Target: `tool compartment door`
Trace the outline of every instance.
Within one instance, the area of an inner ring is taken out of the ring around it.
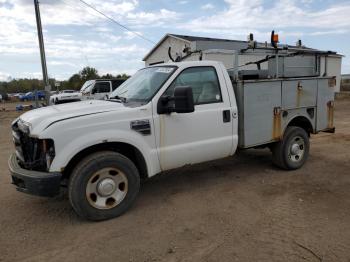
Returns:
[[[316,106],[317,98],[317,79],[313,79],[307,80],[299,79],[301,80],[286,80],[282,81],[282,109],[292,109],[304,107],[312,107]]]
[[[241,143],[241,147],[250,147],[268,143],[275,140],[278,135],[279,138],[281,131],[281,125],[280,114],[277,116],[274,115],[274,110],[281,107],[281,81],[263,81],[259,82],[245,82],[241,92],[244,92],[243,99],[244,110],[241,116],[243,118],[240,123],[243,124],[243,140]]]
[[[320,131],[334,128],[333,116],[334,110],[334,88],[330,84],[333,79],[319,79],[318,82],[317,111],[316,130],[316,131]]]

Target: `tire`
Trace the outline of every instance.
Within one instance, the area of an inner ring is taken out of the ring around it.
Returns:
[[[279,167],[283,169],[289,170],[293,170],[298,169],[303,166],[307,159],[309,154],[309,150],[310,146],[308,133],[303,129],[299,127],[293,126],[289,126],[286,130],[281,141],[275,144],[272,149],[272,159],[274,164]]]
[[[58,104],[59,100],[58,102],[58,98],[55,99],[55,104]]]
[[[90,220],[96,221],[105,220],[120,216],[130,208],[135,201],[139,191],[140,185],[140,178],[138,170],[132,161],[121,154],[110,151],[104,151],[89,155],[78,164],[73,171],[70,178],[68,191],[70,203],[77,214],[81,217]]]

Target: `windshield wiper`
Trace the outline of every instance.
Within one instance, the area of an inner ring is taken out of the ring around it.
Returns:
[[[118,95],[111,97],[107,100],[115,100],[119,101],[123,103],[126,103],[127,102],[127,98],[118,96]]]

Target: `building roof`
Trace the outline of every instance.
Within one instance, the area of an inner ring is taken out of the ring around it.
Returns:
[[[175,38],[180,39],[188,43],[199,41],[215,42],[226,43],[247,44],[248,42],[247,41],[239,40],[224,39],[218,38],[201,37],[195,36],[181,35],[177,34],[173,34],[167,33],[169,34],[164,35],[162,39],[149,51],[143,59],[144,62],[169,36]],[[308,50],[321,51],[316,49],[306,47],[303,47],[304,50]],[[341,56],[341,55],[331,51],[326,51],[330,54],[336,55],[337,56]],[[296,48],[296,46],[290,45],[287,46],[290,48]],[[257,44],[261,44],[263,43],[259,43]]]
[[[174,36],[178,38],[192,42],[195,41],[207,41],[224,42],[234,42],[247,43],[247,41],[237,40],[226,39],[216,38],[203,37],[193,36],[182,35],[174,34],[168,34]]]
[[[205,37],[191,36],[186,35],[170,34],[166,34],[150,51],[143,59],[144,62],[169,36],[183,40],[189,43],[197,41],[209,41],[222,42],[241,43],[247,43],[247,41],[235,40],[226,39],[214,38]]]

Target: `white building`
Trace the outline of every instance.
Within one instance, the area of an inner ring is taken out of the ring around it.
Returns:
[[[242,49],[246,49],[248,46],[248,42],[246,41],[222,39],[172,34],[166,34],[150,51],[143,59],[146,66],[164,63],[180,58],[184,61],[204,59],[202,60],[213,60],[223,62],[227,69],[234,67],[235,62],[234,60],[233,51],[239,52],[238,59],[237,63],[240,70],[249,69],[257,69],[257,65],[253,64],[245,65],[245,63],[258,61],[265,58],[267,55],[272,53],[271,51],[261,50],[256,50],[253,52],[240,52]],[[341,75],[341,60],[342,56],[334,52],[324,52],[314,49],[302,47],[297,50],[303,50],[320,52],[319,72],[321,76],[334,76],[337,78],[335,91],[339,93],[340,89]],[[261,64],[261,69],[267,69],[268,63],[266,62]],[[269,44],[259,43],[258,46],[269,46]],[[289,49],[296,49],[296,46],[288,46]],[[192,54],[189,56],[189,50]]]
[[[249,47],[246,41],[222,39],[200,37],[171,34],[167,34],[158,42],[144,58],[145,64],[147,66],[171,61],[169,55],[169,46],[170,48],[170,54],[174,59],[179,56],[182,57],[186,56],[186,52],[183,51],[188,48],[192,51],[201,50],[203,51],[208,50],[212,50],[211,53],[214,53],[213,50],[233,50],[237,51]],[[232,53],[228,52],[227,54],[219,53],[215,55],[209,55],[210,59],[223,61],[227,68],[233,68],[233,62]],[[246,57],[246,59],[240,59],[241,64],[245,63],[250,59],[256,59],[256,60],[264,58],[267,54],[262,54],[260,55],[255,55],[252,57]],[[185,60],[198,60],[200,54],[198,53],[184,59]]]

